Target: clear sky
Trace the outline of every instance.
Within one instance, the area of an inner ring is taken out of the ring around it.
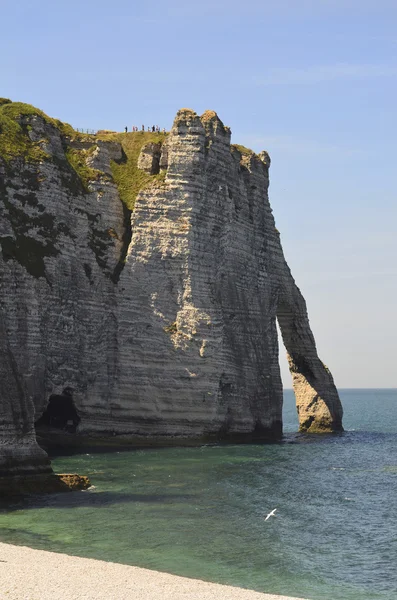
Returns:
[[[124,126],[157,124],[168,129],[178,108],[189,107],[200,113],[211,108],[233,129],[233,142],[269,152],[272,159],[270,197],[288,263],[306,299],[321,359],[329,366],[339,387],[397,387],[397,328],[396,309],[397,287],[397,201],[396,183],[397,1],[393,0],[205,0],[161,0],[94,0],[0,0],[2,31],[0,39],[0,95],[33,104],[51,115],[78,127],[122,130]],[[284,359],[281,367],[286,388],[292,386]]]

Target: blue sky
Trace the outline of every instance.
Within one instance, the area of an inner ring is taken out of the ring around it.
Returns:
[[[233,142],[269,151],[272,159],[270,197],[287,260],[306,300],[321,359],[329,366],[339,387],[396,387],[397,210],[395,172],[397,129],[397,3],[393,0],[246,0],[203,0],[199,3],[176,0],[160,1],[44,0],[37,2],[0,0],[3,29],[0,41],[0,95],[31,103],[76,127],[122,129],[126,125],[157,124],[168,129],[178,108],[189,107],[200,113],[209,108],[217,111],[222,120],[233,129]],[[286,388],[291,384],[284,360],[282,370]]]

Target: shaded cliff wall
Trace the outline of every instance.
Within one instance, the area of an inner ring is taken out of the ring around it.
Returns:
[[[66,385],[76,389],[80,399],[84,398],[90,385],[97,397],[112,394],[112,377],[115,367],[117,320],[113,313],[116,304],[117,289],[112,280],[122,252],[125,215],[115,185],[105,172],[100,172],[90,183],[90,191],[85,190],[82,180],[65,157],[68,147],[63,145],[60,130],[33,115],[29,120],[31,138],[43,140],[46,156],[39,162],[27,161],[22,157],[2,167],[0,174],[3,178],[5,192],[1,203],[0,242],[2,247],[1,276],[1,297],[10,347],[14,355],[19,373],[36,408],[36,418],[43,410],[51,393],[60,393]]]
[[[4,324],[3,315],[0,306],[0,404],[1,408],[0,419],[0,477],[12,475],[39,475],[51,472],[50,463],[46,454],[37,444],[34,427],[34,409],[32,401],[27,396],[23,381],[18,371],[17,365],[9,344]]]
[[[66,126],[35,110],[28,111],[13,104],[6,112],[14,142],[8,155],[3,144],[5,127],[0,118],[0,294],[8,356],[14,356],[15,371],[35,409],[35,420],[42,414],[50,395],[70,386],[81,419],[78,434],[124,434],[131,437],[202,436],[261,438],[281,435],[282,389],[278,363],[277,317],[289,355],[301,427],[310,430],[340,430],[342,411],[331,375],[318,358],[303,299],[286,264],[267,195],[270,158],[265,152],[257,155],[241,147],[230,146],[230,132],[210,110],[200,118],[191,110],[180,110],[168,138],[157,142],[141,133],[81,138]],[[9,367],[1,372],[5,390],[12,380]],[[25,414],[31,431],[32,412]],[[7,401],[16,396],[7,391]]]

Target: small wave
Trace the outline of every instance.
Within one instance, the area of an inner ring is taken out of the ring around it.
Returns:
[[[85,492],[86,492],[95,490],[96,488],[96,486],[92,485],[91,486],[86,489],[87,490],[81,490]]]

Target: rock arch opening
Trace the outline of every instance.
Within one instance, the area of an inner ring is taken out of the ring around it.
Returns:
[[[289,290],[280,295],[277,308],[277,319],[283,342],[287,352],[287,358],[295,395],[300,431],[320,432],[343,431],[342,422],[343,409],[330,371],[319,358],[314,338],[310,326],[305,302],[298,288],[294,285]]]

